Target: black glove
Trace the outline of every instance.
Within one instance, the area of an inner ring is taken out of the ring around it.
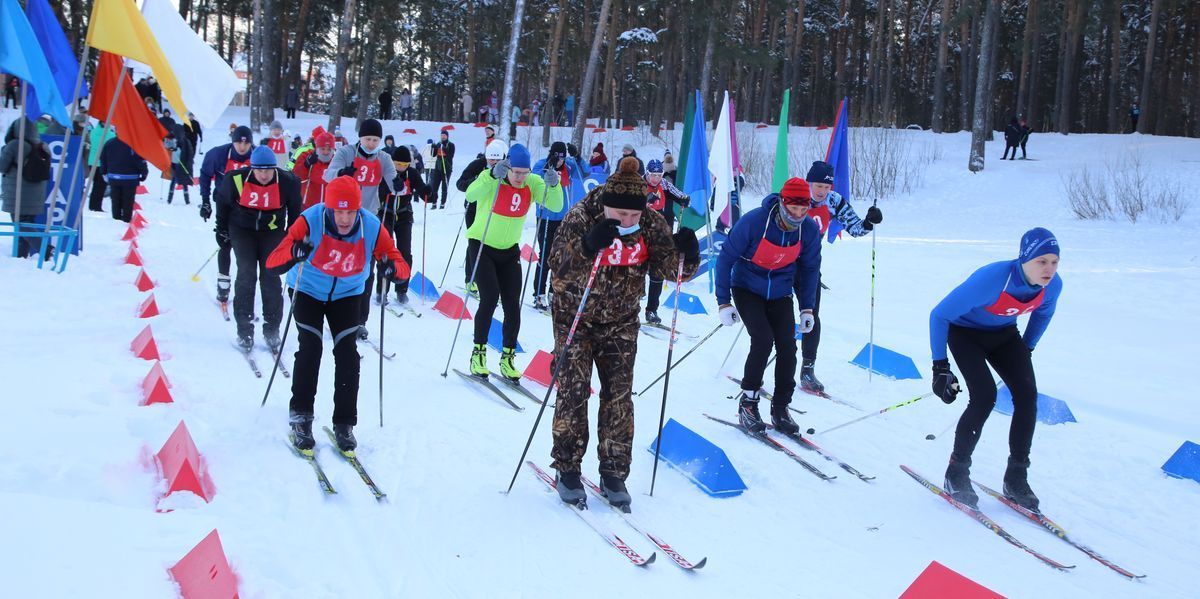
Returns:
[[[356,174],[356,170],[353,166],[349,166],[341,169],[337,172],[338,176],[344,176],[355,177],[357,173]]]
[[[215,233],[215,238],[217,243],[220,247],[225,248],[230,246],[230,239],[228,230],[214,229]]]
[[[378,262],[377,271],[380,278],[384,280],[394,280],[397,274],[396,264],[391,259],[385,259]]]
[[[599,251],[610,246],[619,235],[617,228],[620,221],[613,219],[605,219],[594,225],[585,235],[582,241],[583,248],[589,254],[594,254]]]
[[[291,255],[293,259],[298,262],[303,262],[309,257],[314,247],[312,243],[306,239],[302,239],[294,242],[291,248]]]
[[[201,218],[206,222],[212,215],[212,206],[208,198],[202,198],[202,202],[199,208],[199,213]]]
[[[933,361],[932,391],[947,404],[954,402],[960,390],[958,379],[951,370],[948,359],[942,359]]]
[[[863,225],[865,229],[872,230],[874,225],[880,223],[883,218],[882,213],[875,205],[868,208],[865,216]]]
[[[673,236],[675,248],[679,251],[686,261],[690,262],[699,260],[699,244],[694,230],[682,227]]]

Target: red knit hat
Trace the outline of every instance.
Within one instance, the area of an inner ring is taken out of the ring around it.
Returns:
[[[361,191],[355,179],[344,175],[336,178],[327,184],[324,190],[324,205],[327,209],[336,210],[359,210],[361,206]]]
[[[780,193],[783,205],[808,205],[811,201],[811,193],[809,185],[805,180],[794,176],[786,181]]]
[[[335,142],[333,136],[326,132],[323,131],[317,135],[314,140],[314,147],[319,148],[329,148],[331,149],[335,147]]]

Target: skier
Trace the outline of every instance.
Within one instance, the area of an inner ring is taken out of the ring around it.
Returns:
[[[474,318],[474,345],[470,362],[470,374],[483,378],[488,377],[487,358],[487,342],[493,314],[499,301],[503,303],[503,337],[500,375],[513,381],[521,379],[521,372],[514,364],[521,310],[520,301],[522,278],[518,245],[529,208],[535,202],[554,210],[563,206],[563,192],[557,171],[547,171],[542,175],[532,174],[529,152],[522,144],[514,144],[509,151],[508,158],[479,175],[467,190],[467,201],[476,204],[478,217],[467,231],[467,239],[478,241],[483,249],[474,268],[480,303]]]
[[[300,452],[310,453],[315,445],[312,427],[321,356],[324,321],[328,320],[333,340],[333,354],[335,362],[333,428],[338,449],[347,453],[356,449],[353,427],[357,422],[357,401],[360,357],[352,336],[360,324],[359,299],[366,288],[367,271],[373,258],[379,261],[380,276],[396,280],[409,278],[409,267],[396,249],[387,231],[372,213],[361,208],[361,192],[355,179],[342,175],[328,184],[323,202],[305,210],[293,224],[267,260],[267,266],[275,276],[287,271],[288,285],[297,291],[293,297],[293,315],[297,325],[299,348],[296,352],[289,415],[292,442]]]
[[[1021,135],[1019,141],[1020,146],[1022,153],[1022,159],[1027,160],[1026,146],[1031,133],[1031,129],[1028,125],[1026,120],[1023,116],[1019,121],[1020,131]],[[1015,149],[1014,151],[1014,158],[1015,156]]]
[[[269,148],[273,153],[276,158],[276,167],[286,169],[287,167],[288,151],[287,142],[281,122],[277,120],[272,122],[270,129],[270,136],[263,140],[262,144]]]
[[[465,193],[483,171],[489,170],[507,157],[508,147],[506,143],[496,139],[487,145],[485,155],[481,155],[467,166],[456,183],[456,188]],[[479,241],[468,238],[466,253],[464,281],[468,292],[474,296],[478,295],[476,283],[470,279],[474,266],[476,256],[479,250]],[[464,216],[465,225],[468,229],[473,226],[476,214],[477,204],[464,199],[466,210]]]
[[[164,145],[171,155],[172,162],[170,172],[163,177],[169,179],[168,185],[167,203],[172,204],[174,191],[177,185],[182,187],[184,203],[190,206],[189,188],[192,184],[192,177],[186,166],[189,161],[191,150],[187,136],[177,138],[173,133],[169,133],[164,140]]]
[[[1004,131],[1005,148],[1002,160],[1006,159],[1015,160],[1016,156],[1016,152],[1023,136],[1023,132],[1018,117],[1013,116]],[[1012,154],[1011,158],[1008,157],[1010,150]]]
[[[779,193],[767,195],[760,208],[749,211],[733,226],[719,254],[716,270],[716,292],[721,323],[729,327],[742,320],[751,338],[751,347],[744,366],[738,412],[739,422],[752,433],[760,433],[766,429],[758,408],[765,368],[773,345],[776,353],[775,386],[770,412],[773,425],[783,433],[797,433],[800,427],[791,419],[788,409],[795,388],[796,346],[795,339],[796,321],[792,306],[794,292],[801,306],[800,331],[807,334],[815,327],[815,306],[821,257],[820,231],[816,222],[807,217],[812,201],[809,183],[798,178],[790,178]]]
[[[442,131],[440,135],[440,141],[432,146],[432,151],[434,162],[429,184],[431,189],[430,200],[431,204],[430,208],[440,208],[444,209],[448,195],[449,180],[453,171],[453,160],[455,152],[455,144],[449,141],[449,131]]]
[[[396,172],[392,187],[396,192],[393,197],[388,197],[383,186],[379,188],[381,207],[379,217],[390,234],[406,263],[413,264],[412,249],[412,230],[414,219],[412,201],[429,201],[431,190],[425,183],[422,176],[412,163],[412,155],[409,146],[397,146],[389,155]],[[396,282],[395,290],[397,301],[402,304],[408,303],[407,293],[409,284],[408,277]],[[383,304],[383,293],[384,283],[381,278],[375,285],[375,300],[377,304]],[[368,274],[368,289],[370,289],[373,276]]]
[[[251,130],[245,126],[235,126],[231,134],[231,143],[215,147],[205,154],[199,177],[201,200],[199,211],[201,217],[205,222],[212,216],[211,189],[220,187],[226,173],[249,166],[251,152],[253,147]],[[227,304],[231,283],[230,273],[231,261],[231,246],[218,235],[218,257],[217,300],[224,309]]]
[[[302,186],[303,210],[317,204],[321,203],[326,184],[324,175],[331,162],[334,152],[334,141],[331,134],[321,130],[315,137],[312,150],[302,153],[297,159],[292,173],[300,180]]]
[[[657,160],[650,160],[644,177],[648,191],[648,201],[647,208],[659,212],[667,222],[668,228],[673,230],[675,220],[674,205],[678,204],[681,208],[689,205],[690,201],[689,197],[664,178],[664,166],[662,162]],[[664,280],[656,277],[651,273],[647,290],[647,302],[645,312],[645,321],[652,324],[661,324],[661,319],[657,314]]]
[[[964,378],[970,401],[957,425],[954,445],[945,476],[945,490],[957,500],[973,508],[977,507],[977,497],[970,479],[972,456],[985,423],[995,404],[997,390],[988,365],[998,373],[1012,395],[1013,411],[1009,434],[1009,457],[1003,481],[1003,493],[1019,505],[1036,512],[1040,508],[1038,499],[1028,484],[1029,457],[1037,412],[1037,389],[1031,354],[1053,317],[1063,283],[1057,274],[1060,246],[1051,231],[1038,227],[1025,232],[1021,240],[1018,258],[989,264],[977,270],[965,281],[949,293],[932,311],[930,317],[930,339],[933,362],[932,390],[947,404],[952,403],[960,390],[958,379],[950,369],[947,346]],[[1023,336],[1018,330],[1016,321],[1020,315],[1031,314]]]
[[[136,191],[139,184],[147,179],[148,173],[147,162],[123,141],[118,138],[114,138],[107,141],[101,153],[99,170],[106,180],[110,193],[112,217],[118,221],[131,222]],[[35,136],[32,143],[38,144],[41,140]],[[26,140],[31,139],[27,132]]]
[[[686,228],[673,235],[658,212],[646,209],[647,189],[634,160],[625,159],[603,186],[593,190],[566,214],[549,255],[549,266],[554,273],[552,306],[556,357],[562,354],[569,328],[586,292],[587,302],[560,370],[553,427],[552,467],[557,470],[557,488],[563,502],[580,504],[586,496],[581,480],[581,464],[588,442],[588,409],[593,363],[598,367],[601,389],[597,430],[601,492],[612,505],[627,509],[632,500],[625,486],[632,458],[634,425],[632,387],[639,326],[639,300],[649,274],[674,280],[682,257],[684,280],[693,276],[699,265],[699,246],[694,232]],[[589,292],[585,289],[598,253],[602,253],[600,268]]]
[[[875,206],[869,207],[863,220],[859,218],[847,200],[833,190],[834,172],[832,165],[822,161],[814,161],[805,178],[811,189],[812,201],[808,214],[820,227],[821,237],[825,236],[832,219],[836,219],[852,237],[860,237],[868,234],[883,218],[880,210]],[[801,341],[803,359],[800,384],[802,390],[819,395],[823,394],[825,387],[815,376],[814,366],[820,341],[821,325],[820,315],[821,286],[819,273],[815,303],[811,306],[815,320],[813,329],[804,335]]]
[[[547,158],[537,161],[532,170],[536,172],[542,172],[548,168],[558,171],[560,183],[563,187],[564,203],[560,210],[552,211],[543,206],[538,207],[536,232],[539,258],[534,277],[534,285],[533,308],[546,313],[549,307],[546,290],[549,273],[546,263],[548,250],[553,245],[557,230],[567,211],[584,196],[582,187],[583,173],[575,159],[567,156],[567,145],[561,141],[552,142]]]
[[[259,146],[251,153],[250,166],[227,173],[216,192],[216,233],[219,244],[232,246],[238,264],[234,308],[239,348],[248,353],[253,347],[253,316],[256,282],[262,291],[263,338],[273,353],[278,353],[280,346],[279,328],[283,310],[283,298],[278,275],[267,274],[265,264],[269,255],[279,244],[289,226],[298,218],[302,203],[299,182],[291,173],[277,167],[274,154],[267,146]]]

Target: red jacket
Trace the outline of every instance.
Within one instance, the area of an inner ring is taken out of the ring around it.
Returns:
[[[323,176],[330,163],[322,162],[317,158],[315,151],[310,149],[301,154],[294,163],[293,172],[301,182],[302,192],[302,209],[306,209],[323,201],[323,193],[326,183]]]

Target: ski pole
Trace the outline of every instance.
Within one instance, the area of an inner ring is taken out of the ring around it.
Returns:
[[[264,407],[277,374],[282,354],[282,350],[286,342],[291,323],[293,319],[295,304],[295,298],[293,298],[289,310],[278,352],[276,352],[273,366],[270,378],[263,398],[260,407]],[[299,293],[301,279],[304,267],[304,262],[300,262],[297,272],[296,283],[294,287],[295,293]]]
[[[732,343],[731,344],[730,348],[720,366],[717,372],[719,376],[724,370],[724,368],[733,351],[740,336],[745,329],[744,323],[738,330]]]
[[[442,276],[439,283],[439,287],[444,287],[444,283],[454,256],[458,241],[462,234],[462,230],[464,226],[466,218],[466,213],[464,213],[463,218],[460,222],[460,225],[454,239],[448,260]]]
[[[380,428],[384,426],[383,411],[384,385],[384,369],[383,371],[385,346],[384,343],[384,329],[387,318],[385,312],[388,299],[390,280],[383,280],[383,295],[381,300],[380,317],[379,362],[379,408]],[[380,275],[382,279],[382,273]]]
[[[192,275],[191,280],[194,282],[199,282],[200,278],[199,274],[207,265],[217,254],[221,248],[218,247],[204,262],[198,270]]]
[[[475,280],[477,274],[482,253],[485,246],[485,241],[495,209],[502,183],[498,182],[496,194],[494,195],[491,208],[488,213],[480,241],[480,245],[470,277],[467,284],[468,289]],[[470,296],[469,292],[464,294],[463,301],[463,305],[457,318],[457,324],[445,367],[441,375],[443,378],[447,377],[454,350],[461,328],[463,317],[466,311],[466,305]]]
[[[521,294],[520,303],[524,305],[524,298],[530,277],[530,273],[533,269],[533,256],[537,255],[539,263],[539,270],[541,270],[540,263],[541,253],[545,253],[545,239],[549,226],[547,221],[543,217],[537,219],[537,227],[535,230],[535,243],[540,234],[541,241],[536,250],[532,247],[530,249],[530,256],[531,260],[528,261]],[[545,186],[539,211],[545,210],[545,200],[548,190]]]
[[[935,395],[931,392],[920,396],[900,402],[842,424],[833,427],[820,432],[819,434],[823,435],[867,419],[878,416],[895,409],[916,403],[920,400]],[[817,434],[812,427],[806,433],[811,435]]]
[[[663,429],[665,418],[665,409],[669,388],[669,376],[672,357],[676,339],[676,328],[680,301],[678,301],[682,280],[684,264],[684,257],[679,255],[676,285],[677,300],[674,305],[673,312],[670,338],[667,357],[667,369],[665,373],[664,390],[660,410],[660,416],[655,454],[654,465],[652,471],[652,481],[649,495],[653,497],[656,480],[657,470],[661,448],[662,440],[661,434]]]
[[[868,377],[869,383],[872,379],[873,372],[874,336],[875,295],[876,267],[876,231],[872,225],[871,272],[870,311],[870,324],[868,366]],[[877,197],[873,202],[873,207],[877,206]]]
[[[509,493],[513,487],[517,476],[526,457],[539,424],[545,410],[561,369],[566,359],[566,355],[571,345],[592,288],[599,267],[604,253],[598,251],[592,267],[579,304],[561,350],[554,363],[554,368],[538,413],[511,480],[505,494]]]
[[[427,301],[425,297],[426,277],[425,257],[427,251],[426,240],[427,232],[428,198],[423,203],[422,243],[421,266],[421,271],[422,279],[420,292],[422,308]]]
[[[677,361],[669,366],[667,370],[643,389],[635,395],[641,396],[658,382],[664,378],[670,370],[677,366],[695,351],[704,343],[719,331],[725,325],[718,325],[703,338]]]

